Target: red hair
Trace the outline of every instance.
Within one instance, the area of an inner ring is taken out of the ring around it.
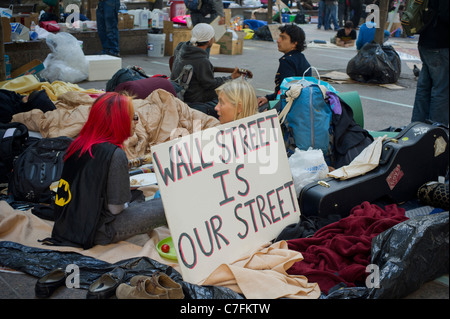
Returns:
[[[91,149],[93,145],[108,142],[121,147],[122,143],[131,135],[131,123],[133,115],[133,106],[131,97],[114,92],[109,92],[102,95],[95,100],[92,106],[87,120],[80,132],[79,136],[71,143],[66,153],[65,159],[71,156],[80,149],[79,157],[88,151],[92,157]]]

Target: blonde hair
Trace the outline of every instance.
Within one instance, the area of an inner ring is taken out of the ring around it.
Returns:
[[[258,113],[258,106],[256,94],[253,86],[243,79],[237,79],[235,80],[227,81],[216,89],[216,92],[218,96],[222,93],[226,96],[229,101],[235,106],[235,113],[234,120],[241,119]],[[237,107],[240,103],[243,111],[239,112]]]

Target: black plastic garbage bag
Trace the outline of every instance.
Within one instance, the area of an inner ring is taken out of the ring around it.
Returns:
[[[401,72],[401,61],[399,55],[391,45],[381,45],[373,41],[372,42],[366,43],[354,57],[348,62],[346,71],[350,78],[359,82],[377,84],[385,84],[397,82]]]
[[[273,41],[272,36],[270,32],[270,30],[267,25],[263,25],[254,31],[254,35],[253,39],[257,40],[272,41]]]
[[[423,284],[449,272],[449,211],[436,214],[415,217],[397,225],[374,238],[372,245],[372,263],[380,266],[380,288],[373,288],[369,294],[371,298],[402,298],[420,288]]]
[[[370,284],[375,287],[345,287],[337,289],[325,296],[321,296],[322,299],[396,299],[405,297],[420,288],[423,284],[449,272],[449,211],[435,214],[415,217],[398,224],[375,237],[372,242],[372,252],[371,263],[379,268],[379,282]]]
[[[113,264],[73,252],[64,252],[35,248],[8,241],[0,242],[0,265],[8,267],[34,276],[40,278],[52,270],[59,267],[64,269],[71,264],[78,266],[80,273],[80,288],[85,289],[103,274],[113,270],[116,266],[125,269],[125,282],[129,282],[132,277],[136,275],[146,275],[150,276],[157,271],[165,273],[175,281],[182,285],[184,294],[186,299],[244,299],[241,295],[225,287],[213,286],[202,286],[189,283],[182,280],[182,275],[172,267],[165,265],[147,257],[138,257],[120,261]]]

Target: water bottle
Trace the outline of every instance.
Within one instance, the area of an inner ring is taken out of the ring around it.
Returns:
[[[36,31],[35,32],[36,26],[36,25],[34,21],[33,20],[30,26],[29,37],[30,35],[30,40],[32,40],[32,41],[37,39],[38,37],[38,35]]]
[[[127,13],[127,7],[125,3],[123,2],[120,3],[119,12],[123,13]]]

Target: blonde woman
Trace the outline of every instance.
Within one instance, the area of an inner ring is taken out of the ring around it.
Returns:
[[[247,117],[258,113],[258,104],[255,91],[251,84],[242,79],[235,80],[226,82],[216,89],[216,92],[218,96],[218,103],[215,108],[218,114],[220,123],[222,124]]]

